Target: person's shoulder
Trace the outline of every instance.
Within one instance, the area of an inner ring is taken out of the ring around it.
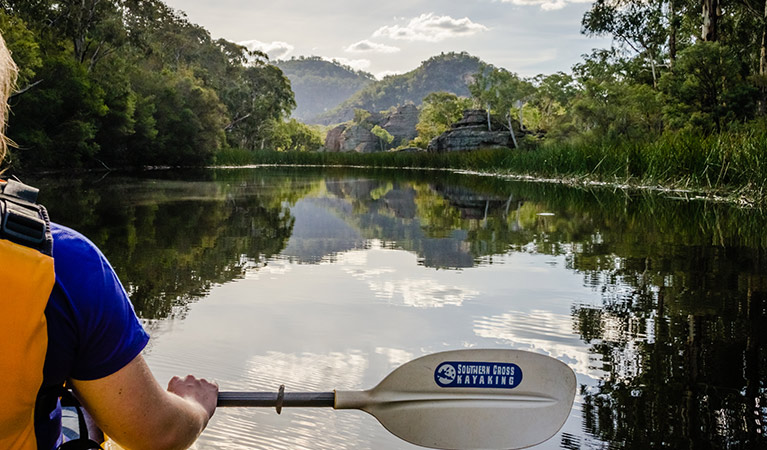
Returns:
[[[68,227],[51,222],[51,232],[54,243],[53,247],[54,257],[75,255],[84,256],[101,257],[101,253],[97,247],[90,240],[80,233]]]
[[[70,228],[52,222],[51,229],[53,240],[53,256],[57,281],[66,287],[79,291],[93,292],[103,288],[112,289],[114,285],[118,283],[109,262],[96,245],[82,234]]]
[[[79,232],[57,224],[52,224],[54,266],[58,288],[71,313],[72,320],[79,337],[78,355],[70,376],[80,380],[94,380],[112,374],[133,360],[144,348],[149,338],[138,320],[126,292],[110,264],[100,250],[87,238]]]

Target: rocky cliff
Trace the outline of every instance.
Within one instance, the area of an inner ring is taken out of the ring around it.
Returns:
[[[417,135],[416,124],[417,126],[419,115],[419,109],[412,103],[400,107],[384,118],[382,127],[391,134],[395,138],[391,146],[396,147],[405,144],[414,139]]]

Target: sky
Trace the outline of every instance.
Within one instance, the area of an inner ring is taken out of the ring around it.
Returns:
[[[386,75],[405,73],[418,67],[423,61],[442,52],[465,51],[489,63],[526,77],[569,70],[594,48],[606,48],[611,42],[604,38],[590,38],[580,33],[581,19],[590,6],[592,0],[392,0],[375,2],[343,0],[164,0],[169,6],[186,13],[190,21],[206,28],[214,39],[222,38],[266,52],[272,60],[303,56],[321,56],[373,74],[379,79]]]

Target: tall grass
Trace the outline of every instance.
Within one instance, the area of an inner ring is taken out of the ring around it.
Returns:
[[[763,205],[767,204],[767,121],[759,121],[717,134],[708,135],[692,132],[667,133],[644,141],[615,141],[593,138],[582,138],[562,143],[549,143],[533,148],[518,150],[486,150],[440,154],[421,153],[386,152],[370,154],[282,152],[230,150],[219,154],[216,164],[227,165],[260,164],[418,168],[446,168],[552,178],[563,178],[643,185],[658,185],[671,188],[703,191],[723,195],[738,196]]]

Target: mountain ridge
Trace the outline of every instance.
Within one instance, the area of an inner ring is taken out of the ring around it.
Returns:
[[[369,84],[374,82],[375,78],[372,74],[346,66],[334,60],[330,61],[317,56],[302,57],[275,61],[274,63],[290,81],[295,97],[297,106],[291,115],[296,119],[304,121],[321,114],[335,107]]]
[[[346,70],[344,78],[350,81],[355,73],[359,77],[365,77],[369,82],[363,83],[356,91],[329,107],[325,104],[324,109],[313,115],[305,114],[306,109],[301,103],[303,98],[307,98],[303,92],[306,83],[300,80],[301,85],[293,87],[301,114],[293,113],[297,118],[311,124],[331,125],[351,120],[354,116],[355,109],[363,109],[373,112],[382,111],[409,103],[420,105],[424,97],[432,92],[441,91],[450,92],[459,96],[469,96],[468,85],[479,70],[482,60],[465,52],[443,52],[424,61],[416,68],[404,74],[386,76],[381,80],[374,80],[370,74],[344,66],[337,62],[324,61]],[[301,79],[294,71],[286,74],[293,84],[293,78]],[[293,61],[318,61],[319,57],[290,60]],[[322,94],[316,89],[310,94],[316,97]]]
[[[443,52],[424,61],[415,70],[399,75],[391,75],[364,87],[335,108],[318,116],[309,119],[314,123],[326,125],[347,121],[353,118],[355,109],[363,109],[374,112],[387,110],[410,102],[418,106],[422,103],[423,98],[430,93],[440,91],[450,92],[459,96],[469,96],[468,85],[479,70],[482,63],[480,59],[465,52]]]

